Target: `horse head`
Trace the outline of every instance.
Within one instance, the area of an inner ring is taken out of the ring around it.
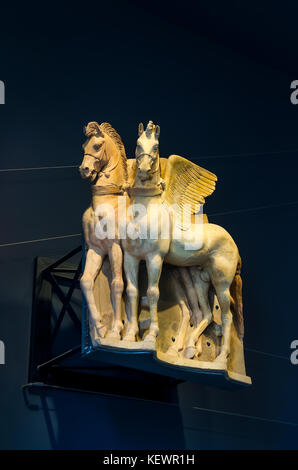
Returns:
[[[84,157],[79,169],[82,178],[89,180],[91,182],[95,181],[99,173],[105,170],[114,169],[116,165],[110,163],[113,159],[117,161],[121,160],[122,166],[126,171],[126,162],[125,149],[119,136],[109,123],[104,123],[100,125],[96,122],[90,122],[85,128],[84,130],[87,140],[83,145]],[[106,176],[109,177],[109,171],[106,171]]]
[[[158,125],[154,125],[152,121],[149,121],[145,131],[144,128],[143,123],[140,123],[138,129],[138,136],[136,149],[135,156],[136,154],[137,170],[137,177],[143,182],[152,179],[152,175],[155,171],[159,169],[159,142],[160,128]]]

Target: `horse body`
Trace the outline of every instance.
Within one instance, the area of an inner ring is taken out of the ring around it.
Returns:
[[[233,257],[238,251],[236,244],[228,232],[222,227],[215,224],[207,223],[203,223],[200,229],[201,233],[201,247],[196,250],[188,249],[184,248],[189,244],[195,245],[196,243],[197,232],[193,226],[190,227],[186,237],[185,232],[181,231],[180,237],[175,237],[171,236],[171,241],[168,253],[165,258],[165,262],[178,266],[196,266],[207,267],[217,255],[218,250],[220,249],[230,261],[233,265]],[[192,231],[191,235],[188,234]],[[236,255],[236,261],[238,258]]]
[[[129,302],[128,309],[128,328],[123,340],[134,341],[138,331],[138,276],[139,264],[141,260],[145,260],[148,274],[148,282],[147,297],[150,310],[151,322],[149,331],[145,342],[149,344],[152,343],[152,347],[155,347],[155,340],[158,333],[157,306],[159,295],[159,288],[158,288],[164,257],[169,249],[170,239],[161,239],[161,235],[163,216],[163,209],[161,205],[162,201],[160,196],[153,197],[149,196],[136,196],[131,199],[132,205],[136,207],[141,204],[146,208],[146,214],[140,218],[129,217],[128,222],[133,230],[133,227],[139,233],[147,234],[145,239],[138,238],[134,240],[129,237],[121,242],[124,249],[124,266],[127,282],[127,293]],[[147,232],[151,220],[156,220],[158,225],[156,235],[156,239],[152,239]]]
[[[161,196],[145,196],[139,195],[131,198],[130,203],[132,207],[142,206],[146,212],[143,216],[127,216],[127,223],[129,227],[129,231],[138,235],[137,239],[130,238],[129,233],[126,239],[122,241],[123,248],[133,256],[140,260],[144,260],[158,250],[164,258],[164,255],[169,252],[170,241],[167,239],[162,239],[162,225],[164,218],[164,209],[162,205],[162,200]],[[152,220],[156,221],[157,227],[156,238],[151,238],[149,233],[150,223]],[[144,238],[141,237],[143,233]]]
[[[151,189],[151,201],[146,203],[146,208],[154,203],[159,208],[158,213],[160,227],[170,219],[170,229],[168,239],[163,239],[158,230],[158,237],[155,241],[150,239],[143,240],[137,239],[124,242],[124,267],[128,283],[127,292],[130,308],[129,325],[125,339],[135,341],[135,336],[138,331],[137,315],[138,299],[138,278],[137,274],[140,259],[145,259],[148,273],[148,285],[147,296],[150,309],[151,323],[148,335],[144,340],[150,342],[154,347],[158,329],[157,304],[159,297],[159,281],[163,262],[183,267],[182,272],[185,279],[185,267],[189,267],[191,277],[203,315],[203,319],[198,318],[192,332],[187,341],[184,353],[186,357],[191,358],[196,354],[195,345],[198,339],[213,319],[208,297],[211,282],[215,290],[221,310],[223,327],[222,332],[223,340],[220,355],[215,359],[226,368],[230,347],[230,336],[232,320],[230,288],[235,281],[236,273],[238,267],[237,290],[237,301],[233,299],[238,308],[237,314],[242,320],[242,309],[241,292],[239,288],[240,270],[239,272],[240,259],[238,249],[234,241],[225,229],[219,226],[207,223],[200,226],[201,240],[197,239],[198,234],[197,227],[191,224],[186,231],[182,229],[179,237],[174,236],[175,221],[171,208],[167,206],[167,191],[174,195],[177,187],[177,181],[161,195],[154,195],[157,186],[163,187],[163,183],[160,178],[160,169],[158,148],[159,126],[154,126],[150,120],[145,132],[142,124],[139,128],[139,136],[136,149],[137,175],[132,190],[140,195],[138,201],[143,203]],[[199,249],[185,249],[192,242],[199,242]],[[145,220],[147,225],[151,220],[147,213]],[[210,194],[209,188],[205,195]]]
[[[151,321],[149,331],[145,339],[146,343],[154,349],[158,331],[157,305],[159,297],[159,283],[164,257],[169,250],[170,240],[162,238],[162,229],[164,218],[164,210],[162,197],[163,183],[160,177],[159,161],[157,157],[158,147],[158,129],[153,132],[153,127],[148,129],[146,136],[143,128],[139,129],[139,136],[136,156],[138,163],[136,176],[132,187],[128,190],[130,197],[130,203],[135,213],[127,218],[128,225],[128,237],[121,242],[124,249],[124,269],[127,281],[128,311],[128,327],[123,339],[127,341],[134,341],[138,332],[138,273],[140,260],[146,260],[148,279],[147,297],[150,310]],[[152,220],[155,225],[155,237],[151,237],[148,231]],[[150,156],[154,148],[155,150],[155,159]],[[150,169],[150,179],[147,178],[148,169]]]
[[[97,339],[106,335],[106,329],[100,314],[97,309],[93,291],[94,282],[101,268],[105,256],[109,256],[113,280],[111,286],[112,299],[114,311],[114,320],[112,328],[109,333],[110,337],[120,339],[120,333],[123,327],[121,319],[121,302],[123,290],[122,265],[123,257],[120,242],[118,212],[119,205],[126,202],[127,197],[119,183],[124,184],[127,179],[126,157],[124,147],[118,134],[109,124],[105,123],[100,125],[92,121],[86,128],[87,142],[83,145],[84,151],[84,158],[80,167],[81,176],[93,183],[92,190],[92,204],[85,212],[83,216],[83,227],[86,244],[88,248],[84,272],[81,279],[81,287],[86,298],[89,310],[89,318],[90,326],[93,330],[93,337]],[[108,226],[114,226],[115,230],[113,237],[107,236],[98,237],[96,231],[97,223],[101,221],[104,216]]]
[[[197,250],[185,250],[186,243],[189,243],[189,237],[186,238],[172,239],[169,250],[164,259],[167,263],[183,267],[190,267],[190,274],[198,296],[199,302],[203,315],[203,319],[195,325],[192,332],[187,341],[184,354],[188,358],[192,358],[195,354],[196,350],[195,345],[200,336],[212,321],[212,314],[209,302],[208,295],[210,284],[214,287],[221,308],[223,328],[223,342],[221,352],[216,361],[225,363],[229,354],[230,332],[232,321],[232,314],[230,308],[230,288],[234,280],[237,268],[240,262],[239,252],[236,244],[228,232],[223,228],[214,224],[207,223],[201,225],[202,233],[201,248]],[[235,315],[242,316],[242,311],[235,310]],[[237,318],[239,324],[242,319]]]

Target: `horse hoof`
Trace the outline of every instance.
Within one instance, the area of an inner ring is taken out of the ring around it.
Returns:
[[[145,337],[144,339],[145,341],[156,342],[156,335],[152,334],[153,333],[148,333]]]
[[[107,332],[107,330],[106,326],[100,325],[98,326],[96,326],[96,330],[98,335],[100,338],[104,338]]]
[[[136,333],[132,332],[128,332],[128,333],[124,335],[123,340],[123,341],[134,342],[136,341]]]
[[[195,356],[196,352],[196,348],[192,346],[188,347],[187,346],[185,350],[184,351],[184,357],[188,359],[192,359]]]
[[[157,349],[156,348],[156,337],[150,334],[151,335],[147,335],[143,341],[143,345],[144,345],[146,349],[153,350]]]
[[[226,369],[227,369],[227,358],[226,354],[224,354],[220,353],[216,358],[214,361],[215,364],[218,364],[221,368]]]
[[[114,331],[113,330],[109,331],[106,337],[106,338],[111,339],[119,340],[121,339],[120,334],[118,331]]]
[[[156,350],[156,343],[154,341],[144,340],[143,342],[143,346],[145,350],[154,351]]]
[[[174,361],[174,359],[178,359],[179,358],[179,354],[177,350],[171,346],[171,348],[170,346],[166,352],[166,355],[171,357]]]

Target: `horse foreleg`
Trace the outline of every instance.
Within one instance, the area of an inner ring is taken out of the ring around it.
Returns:
[[[138,280],[139,260],[129,254],[130,253],[125,252],[124,257],[124,269],[127,281],[127,287],[126,291],[128,299],[128,313],[127,311],[128,321],[127,330],[122,340],[128,341],[132,341],[134,342],[139,331],[138,322],[138,298],[139,294],[138,289]]]
[[[120,333],[123,328],[123,324],[121,319],[122,307],[121,303],[124,286],[122,275],[122,266],[123,256],[121,247],[119,243],[114,242],[109,252],[109,258],[111,267],[112,275],[111,289],[112,295],[112,300],[114,312],[114,316],[113,320],[112,329],[108,333],[107,337],[116,339],[120,339]]]
[[[150,327],[147,335],[145,339],[146,343],[150,344],[151,347],[155,349],[156,339],[158,335],[159,331],[158,321],[157,306],[159,298],[159,283],[163,262],[163,257],[158,253],[147,255],[146,261],[148,277],[148,282],[147,297],[149,305],[150,311],[150,319],[151,317]]]
[[[190,268],[191,275],[195,288],[198,297],[199,303],[203,313],[203,319],[195,326],[194,324],[192,327],[192,331],[187,340],[184,352],[184,356],[191,359],[195,356],[196,352],[196,348],[195,346],[199,338],[211,322],[212,320],[212,313],[210,308],[208,296],[209,286],[209,282],[203,281],[201,277],[200,272],[197,268]]]
[[[96,340],[96,336],[104,337],[106,332],[106,327],[103,325],[101,316],[97,309],[93,290],[95,278],[100,270],[102,265],[104,255],[98,251],[90,247],[87,252],[84,272],[81,278],[80,282],[81,288],[85,296],[89,312],[89,323],[91,328],[94,328],[96,334],[94,336]]]

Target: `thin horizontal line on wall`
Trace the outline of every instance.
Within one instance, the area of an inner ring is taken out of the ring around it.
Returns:
[[[257,354],[264,355],[266,356],[275,358],[288,361],[289,363],[290,361],[289,357],[285,356],[277,355],[276,354],[262,351],[249,348],[244,348],[245,351],[250,352]]]
[[[191,410],[200,411],[217,414],[242,418],[260,421],[297,427],[298,423],[287,421],[244,414],[226,411],[212,409],[194,406],[184,406],[181,402],[177,404],[175,403],[168,403],[162,402],[155,400],[150,400],[142,398],[128,396],[124,399],[131,401],[151,402],[153,405],[161,404],[165,406],[173,408],[177,408],[180,410]],[[115,394],[111,395],[104,392],[99,392],[82,389],[78,389],[42,383],[35,382],[23,386],[23,388],[31,387],[47,389],[61,391],[69,393],[76,393],[93,395],[102,396],[108,397],[110,399],[123,400],[123,396]],[[183,426],[186,428],[193,429],[197,429],[190,426]]]
[[[4,247],[20,245],[47,241],[61,239],[75,237],[81,236],[82,235],[80,232],[79,234],[75,234],[65,235],[58,236],[45,238],[30,240],[23,241],[13,242],[8,243],[0,244],[0,247]]]
[[[298,423],[287,421],[269,418],[261,417],[253,415],[249,415],[238,413],[233,412],[211,409],[200,407],[194,406],[190,408],[199,411],[203,411],[218,414],[232,416],[248,419],[256,420],[265,422],[269,422],[277,424],[281,424],[296,427],[298,427]]]
[[[195,158],[199,159],[225,158],[244,157],[256,157],[261,156],[259,157],[265,156],[278,155],[290,153],[297,153],[298,149],[288,149],[290,150],[272,151],[265,152],[251,153],[246,153],[226,154],[206,155],[202,155],[198,157]]]
[[[78,165],[66,165],[62,166],[56,166],[40,167],[16,168],[4,169],[0,169],[0,172],[6,172],[25,171],[46,170],[57,169],[74,168],[78,168]]]
[[[274,208],[284,207],[298,204],[298,201],[291,201],[293,202],[288,202],[276,204],[272,204],[261,206],[253,207],[242,209],[237,209],[230,211],[214,213],[208,214],[208,217],[214,216],[212,217],[218,216],[234,214],[239,213],[251,212],[256,211],[269,209]]]
[[[191,158],[194,160],[220,158],[248,157],[268,156],[273,155],[277,155],[289,153],[297,153],[298,149],[289,149],[291,150],[271,151],[267,152],[249,153],[224,154],[210,155],[202,155]],[[4,169],[0,169],[0,172],[5,172],[26,171],[33,171],[46,170],[57,169],[74,168],[78,168],[79,165],[63,165],[61,166],[54,166],[38,167],[10,168]]]

